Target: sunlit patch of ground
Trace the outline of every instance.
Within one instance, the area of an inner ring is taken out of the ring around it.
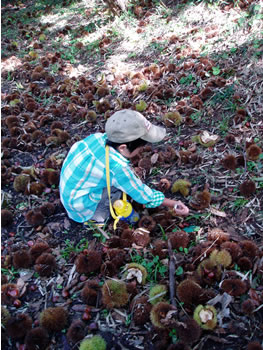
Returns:
[[[50,31],[58,30],[68,25],[73,29],[81,25],[88,27],[92,23],[97,27],[95,31],[76,39],[87,47],[92,44],[96,48],[96,42],[106,35],[112,37],[112,43],[108,46],[110,53],[106,56],[104,70],[113,69],[120,73],[134,69],[142,64],[141,58],[150,59],[157,61],[165,60],[174,61],[175,49],[181,46],[187,46],[191,49],[201,54],[212,54],[233,49],[244,44],[249,40],[255,40],[261,37],[263,26],[262,21],[255,15],[261,11],[251,9],[251,13],[247,15],[237,7],[227,11],[223,11],[216,5],[208,5],[203,2],[194,6],[188,5],[182,6],[177,15],[175,10],[160,4],[151,15],[137,18],[129,13],[125,13],[109,21],[109,14],[106,10],[102,16],[101,7],[92,2],[88,3],[84,1],[60,11],[55,14],[42,16],[41,23],[51,23]],[[70,34],[63,36],[63,40],[58,41],[61,48],[68,48],[72,45],[72,38]],[[184,43],[169,44],[169,38],[174,34]],[[86,71],[83,64],[80,75]],[[87,72],[90,60],[87,57]],[[93,61],[97,56],[91,55]],[[85,10],[89,14],[85,17]]]

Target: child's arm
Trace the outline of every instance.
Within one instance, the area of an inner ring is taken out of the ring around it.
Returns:
[[[184,205],[181,201],[177,201],[166,198],[162,192],[151,189],[147,185],[143,184],[141,180],[135,175],[129,166],[120,168],[119,166],[116,170],[114,168],[112,171],[112,185],[116,187],[126,193],[137,202],[145,205],[146,208],[154,208],[158,206],[163,205],[174,209],[175,213],[180,216],[181,215],[183,216],[188,215],[189,211],[188,207]]]
[[[161,205],[168,206],[166,207],[172,208],[174,209],[176,214],[179,215],[185,216],[189,214],[189,208],[186,206],[180,201],[176,201],[171,199],[165,198]]]

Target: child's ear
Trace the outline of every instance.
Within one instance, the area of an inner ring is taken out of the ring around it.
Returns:
[[[118,149],[120,153],[128,151],[127,150],[127,145],[125,144],[121,144],[118,148]]]
[[[118,150],[122,156],[127,157],[129,157],[130,153],[128,149],[126,144],[121,144],[118,148]]]

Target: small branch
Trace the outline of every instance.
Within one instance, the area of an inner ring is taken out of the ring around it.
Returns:
[[[70,287],[69,286],[73,277],[74,272],[75,274],[76,269],[76,265],[74,264],[71,269],[70,273],[66,287]]]
[[[3,12],[12,11],[17,11],[21,9],[18,7],[14,7],[10,8],[4,7],[6,8],[2,8],[1,10],[2,14]]]
[[[95,224],[91,222],[87,222],[87,226],[93,230],[97,230],[107,239],[111,238],[110,237],[104,230]]]
[[[83,125],[84,125],[89,122],[91,121],[88,120],[86,120],[82,122],[73,127],[72,130],[76,129]]]
[[[200,258],[204,255],[205,255],[208,250],[218,241],[219,237],[218,236],[209,247],[199,256],[193,261],[193,264]]]
[[[167,7],[162,0],[160,0],[160,1],[161,7],[162,5],[165,9],[169,9]],[[176,3],[177,5],[177,0]]]
[[[107,239],[111,238],[110,237],[106,232],[99,227],[96,227],[97,230]]]
[[[246,139],[244,139],[243,151],[242,151],[244,159],[244,173],[246,176],[247,170],[247,165],[246,150]]]
[[[175,296],[175,277],[174,279],[175,273],[175,257],[173,253],[171,244],[170,240],[168,240],[168,244],[169,260],[169,285],[171,304],[174,306],[178,306],[176,305]]]

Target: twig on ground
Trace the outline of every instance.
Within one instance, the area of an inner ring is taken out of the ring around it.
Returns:
[[[90,121],[86,120],[82,122],[73,127],[72,130],[76,129],[83,125],[84,125]]]
[[[110,237],[106,232],[99,227],[96,227],[97,230],[107,239],[111,238]]]
[[[168,240],[168,244],[169,260],[169,284],[170,294],[171,304],[174,306],[178,306],[176,305],[175,296],[175,289],[174,291],[175,283],[175,277],[174,279],[175,271],[175,257],[173,253],[171,244],[170,240]]]
[[[74,272],[75,274],[76,269],[76,265],[74,264],[71,269],[67,284],[66,286],[68,287],[70,284],[73,277]]]
[[[207,251],[216,243],[219,238],[218,236],[209,247],[199,256],[193,261],[193,264],[201,257],[206,254]]]

